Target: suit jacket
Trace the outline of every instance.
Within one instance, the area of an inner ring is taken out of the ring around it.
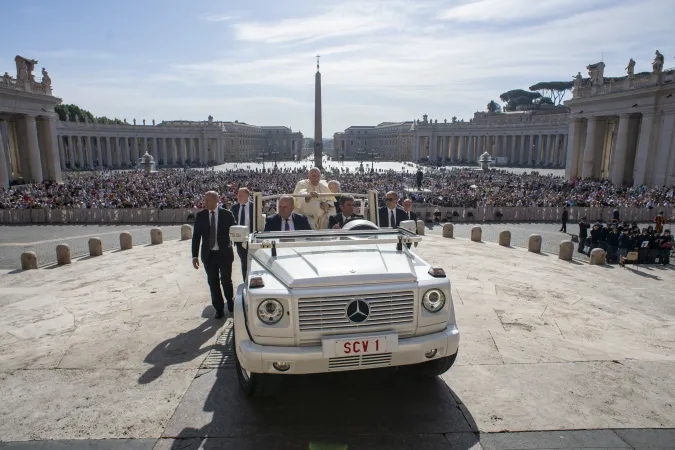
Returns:
[[[210,224],[209,209],[205,209],[196,214],[192,240],[192,258],[199,257],[200,241],[201,243],[201,260],[203,263],[208,261],[210,250],[209,246]],[[218,208],[218,217],[216,238],[219,248],[219,254],[224,258],[230,258],[233,254],[231,250],[231,243],[229,235],[230,227],[236,223],[231,211],[222,208]]]
[[[312,230],[312,229],[306,216],[300,214],[292,213],[291,216],[295,231],[308,231]],[[279,214],[275,214],[267,218],[264,230],[265,232],[276,231],[281,231],[282,220]]]
[[[345,220],[341,212],[337,214],[333,215],[332,214],[329,218],[328,228],[331,229],[337,224],[339,224],[341,229],[345,225]],[[363,216],[357,214],[353,214],[349,220],[348,222],[352,220],[359,219],[363,219]]]
[[[335,195],[335,199],[334,206],[337,214],[341,213],[341,209],[340,204],[341,196],[339,195]],[[329,228],[331,228],[330,225]]]
[[[248,202],[248,211],[246,212],[249,222],[249,231],[253,233],[253,202]],[[240,210],[241,204],[237,203],[232,206],[230,210],[232,213],[237,224],[240,216]]]
[[[385,206],[379,208],[379,228],[387,228],[389,225],[388,210],[389,209]],[[395,220],[396,220],[395,229],[399,226],[401,221],[407,220],[407,213],[401,208],[397,206],[395,210],[396,211]]]
[[[405,212],[405,210],[404,209],[405,218],[404,220],[410,220],[417,221],[417,217],[415,213],[412,211],[410,211],[410,218],[408,219],[407,214],[409,214]]]

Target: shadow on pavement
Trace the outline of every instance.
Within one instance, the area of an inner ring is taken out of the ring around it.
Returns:
[[[184,363],[192,360],[202,354],[209,352],[214,347],[211,345],[201,348],[205,343],[215,336],[224,322],[213,319],[209,319],[194,329],[187,332],[183,332],[172,338],[165,340],[160,343],[145,357],[144,362],[154,365],[138,379],[139,384],[146,384],[155,380],[161,376],[167,366]]]
[[[471,449],[478,441],[476,422],[441,378],[420,379],[392,369],[383,369],[304,376],[288,376],[280,393],[272,397],[251,400],[244,397],[238,386],[235,369],[230,367],[203,372],[197,377],[184,397],[155,449],[349,449]]]

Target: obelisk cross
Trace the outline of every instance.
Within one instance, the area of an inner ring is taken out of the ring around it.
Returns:
[[[319,69],[319,62],[320,56],[318,53],[316,57],[317,59],[317,72]]]

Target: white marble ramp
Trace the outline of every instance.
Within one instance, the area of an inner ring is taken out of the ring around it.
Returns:
[[[91,439],[199,438],[199,429],[219,434],[223,424],[215,417],[236,417],[235,427],[227,428],[221,438],[242,439],[265,432],[268,419],[279,425],[279,434],[296,424],[294,432],[312,434],[300,419],[308,420],[324,435],[332,430],[315,415],[325,406],[340,424],[339,433],[352,436],[403,433],[402,443],[449,433],[550,430],[675,428],[675,307],[672,294],[675,277],[672,267],[642,267],[639,275],[632,270],[559,261],[557,255],[528,253],[525,249],[503,248],[495,244],[427,236],[417,250],[424,258],[444,267],[453,280],[453,293],[462,337],[457,365],[434,385],[411,387],[404,382],[374,383],[375,374],[351,377],[336,387],[330,377],[292,382],[280,398],[285,404],[249,405],[236,390],[231,364],[218,369],[201,369],[221,366],[212,351],[227,322],[213,320],[204,271],[191,268],[188,242],[169,242],[156,246],[140,246],[128,251],[104,253],[103,257],[75,259],[71,265],[24,272],[5,272],[0,275],[0,424],[0,441]],[[354,398],[354,386],[367,386],[366,398],[384,402],[370,405],[357,415],[373,427],[350,421],[347,411],[365,398]],[[317,401],[322,392],[330,392],[334,406]],[[391,417],[389,425],[377,419],[378,407],[382,418]],[[240,282],[237,262],[232,275]]]

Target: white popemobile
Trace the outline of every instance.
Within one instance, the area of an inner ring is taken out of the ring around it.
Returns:
[[[278,389],[283,375],[319,373],[396,366],[412,366],[423,375],[436,376],[446,372],[454,362],[458,352],[459,336],[451,294],[451,285],[442,268],[430,266],[407,247],[421,241],[413,221],[403,221],[398,229],[378,228],[377,193],[371,190],[368,195],[349,194],[360,200],[362,216],[374,219],[348,222],[342,230],[264,232],[262,202],[277,199],[281,196],[263,197],[261,193],[254,193],[254,233],[250,234],[247,226],[232,226],[230,232],[232,242],[244,242],[249,248],[249,272],[235,299],[234,316],[236,367],[241,388],[250,396],[264,395]]]

